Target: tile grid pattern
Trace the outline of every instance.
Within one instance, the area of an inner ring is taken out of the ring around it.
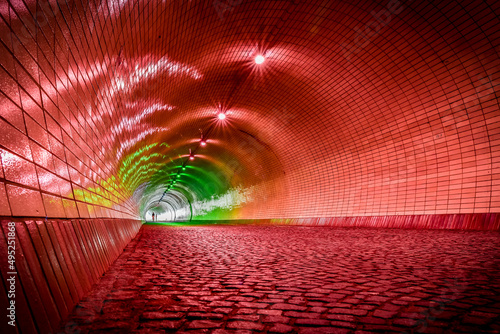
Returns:
[[[145,1],[6,1],[0,5],[0,216],[43,216],[63,218],[136,217],[139,209],[132,192],[140,185],[154,179],[161,185],[199,139],[201,131],[210,128],[218,105],[227,109],[229,126],[210,133],[209,142],[179,182],[210,195],[204,171],[215,169],[229,189],[252,189],[252,200],[225,218],[329,217],[485,213],[500,211],[500,120],[498,92],[500,79],[499,40],[499,3],[483,1],[445,1],[438,4],[417,1],[355,2],[344,1],[171,1],[155,4]],[[262,51],[268,59],[256,70],[252,57]]]
[[[116,260],[130,240],[135,237],[141,226],[141,222],[121,219],[87,219],[85,220],[55,220],[41,221],[37,220],[15,221],[15,234],[9,230],[9,221],[0,219],[0,253],[6,257],[0,261],[0,300],[2,305],[8,305],[7,278],[15,277],[15,297],[9,299],[15,301],[17,314],[15,327],[8,325],[6,321],[0,322],[0,333],[55,333],[61,321],[65,320],[79,301],[87,295],[112,263]],[[9,238],[9,233],[15,235],[15,271],[8,267],[7,258],[7,247],[12,245]],[[14,271],[18,274],[8,274]]]

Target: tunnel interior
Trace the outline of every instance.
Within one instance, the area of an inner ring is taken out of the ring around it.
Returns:
[[[449,1],[378,0],[370,1],[332,0],[90,0],[4,0],[0,2],[0,244],[1,303],[12,301],[8,279],[15,268],[18,312],[16,333],[57,332],[61,324],[84,331],[105,330],[148,332],[143,323],[160,319],[173,330],[251,329],[261,332],[309,332],[300,326],[334,326],[342,333],[357,330],[400,331],[415,324],[401,314],[417,314],[430,297],[408,289],[435,289],[459,271],[467,287],[445,307],[471,305],[475,313],[454,315],[442,321],[465,333],[477,328],[499,332],[499,295],[500,165],[500,2],[491,0]],[[143,296],[143,315],[134,314],[137,327],[106,327],[115,311],[102,304],[133,308]],[[173,294],[185,276],[192,285],[167,307],[158,301],[157,291]],[[219,265],[226,271],[215,289],[192,282],[214,279],[210,273],[192,274]],[[392,304],[380,297],[392,283],[401,297]],[[176,311],[179,318],[155,318],[144,310]],[[152,283],[170,275],[174,284],[147,290]],[[232,307],[231,311],[207,307],[205,297]],[[363,308],[362,295],[370,295],[380,309]],[[255,280],[272,271],[273,283],[264,288]],[[91,317],[106,318],[102,328],[86,328]],[[15,246],[15,265],[5,261],[11,245]],[[242,294],[226,300],[226,284]],[[400,266],[406,283],[387,269]],[[260,275],[248,277],[255,269],[248,262],[258,263]],[[439,253],[448,256],[441,264],[433,260]],[[336,262],[331,272],[309,270],[327,267]],[[282,263],[290,272],[280,271],[273,263]],[[233,322],[257,318],[252,325]],[[288,263],[284,255],[300,264],[300,268]],[[208,309],[219,315],[199,316]],[[101,304],[98,313],[84,313]],[[299,317],[305,310],[314,320]],[[199,297],[186,297],[200,289]],[[268,325],[285,319],[283,325]],[[415,263],[401,262],[406,257]]]
[[[499,212],[499,127],[498,88],[499,84],[498,5],[492,2],[403,2],[253,1],[211,2],[171,1],[152,5],[142,1],[31,1],[5,1],[0,8],[1,40],[1,136],[0,215],[59,218],[120,218],[145,219],[156,210],[160,220],[255,219],[492,213]]]

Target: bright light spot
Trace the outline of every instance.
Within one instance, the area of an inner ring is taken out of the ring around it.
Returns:
[[[223,113],[219,113],[218,115],[218,119],[220,120],[224,120],[226,117],[227,116]]]
[[[207,142],[206,144],[206,141],[203,140],[200,142],[201,146],[206,146]]]
[[[257,55],[255,58],[255,63],[258,64],[262,64],[265,60],[264,56],[260,55]]]
[[[189,160],[194,160],[194,156],[192,154],[189,158]]]

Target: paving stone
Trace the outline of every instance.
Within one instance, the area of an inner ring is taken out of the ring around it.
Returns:
[[[220,329],[216,329],[211,332],[211,334],[252,334],[253,332],[254,331],[240,330],[232,330]],[[192,333],[192,331],[187,332],[190,333]]]
[[[363,316],[368,314],[368,312],[367,310],[357,309],[351,309],[337,308],[336,308],[329,309],[328,313],[341,314],[348,314],[358,316]]]
[[[244,321],[229,321],[226,326],[231,329],[235,329],[252,330],[262,331],[263,330],[265,326],[262,324],[254,322]]]
[[[268,330],[271,333],[289,333],[293,331],[294,331],[294,327],[288,325],[282,324],[276,324]]]
[[[352,305],[347,303],[333,302],[329,302],[331,303],[326,304],[325,307],[332,308],[348,308],[352,307]]]
[[[261,303],[243,302],[239,302],[237,305],[237,307],[250,308],[254,308],[263,309],[269,306],[269,304],[265,303]]]
[[[259,309],[258,311],[257,309],[257,314],[266,315],[282,315],[283,311],[281,310],[267,310]]]
[[[355,317],[351,315],[343,314],[328,314],[325,316],[327,319],[334,320],[350,322],[355,322]]]
[[[146,312],[148,313],[144,313],[141,315],[141,319],[146,320],[150,320],[169,319],[179,319],[183,318],[185,314],[180,312]]]
[[[273,291],[272,295],[270,292],[267,296],[267,298],[272,299],[279,299],[283,298],[283,295],[279,294],[279,295],[274,293],[278,292],[274,290]]]
[[[397,305],[391,304],[386,304],[381,307],[381,310],[392,312],[396,312],[400,310],[401,308],[402,307]]]
[[[359,322],[366,324],[385,324],[386,322],[384,319],[371,317],[360,317],[362,318],[358,318]]]
[[[364,325],[365,330],[368,331],[372,332],[393,333],[397,333],[401,334],[401,330],[400,328],[396,328],[392,326],[388,325],[382,325],[373,324],[369,325]]]
[[[256,299],[253,297],[236,296],[232,296],[227,299],[228,301],[245,302],[250,302],[254,300]]]
[[[163,329],[178,329],[182,326],[183,322],[184,321],[166,320],[163,320],[159,321],[151,321],[143,323],[142,324],[143,327],[147,327],[151,328],[151,327]]]
[[[229,320],[239,320],[254,321],[254,322],[259,320],[260,318],[260,316],[256,314],[236,314],[229,317]]]
[[[298,332],[300,334],[346,334],[350,333],[350,330],[341,328],[325,327],[318,327],[316,328],[300,328]]]
[[[262,318],[262,322],[267,323],[288,323],[290,322],[290,318],[281,316],[276,316],[272,315],[270,316],[266,316]]]
[[[238,308],[240,309],[236,309],[236,314],[256,314],[258,310],[256,309],[242,308]]]
[[[336,320],[332,321],[331,320],[330,325],[333,327],[337,327],[354,329],[357,327],[357,323],[355,321],[351,322],[341,321],[334,321]]]
[[[309,311],[310,312],[319,313],[323,313],[328,311],[328,308],[324,307],[320,307],[316,306],[315,307],[311,307]],[[309,305],[311,304],[310,302]]]
[[[284,312],[284,315],[288,317],[300,318],[304,318],[319,319],[321,316],[321,314],[319,313],[299,312],[293,311],[288,311]]]
[[[425,318],[425,314],[421,313],[413,312],[404,312],[400,313],[400,315],[401,318],[405,318],[418,319]]]
[[[232,312],[234,310],[231,308],[216,308],[212,311],[215,313],[228,314]]]
[[[271,299],[267,298],[269,299],[264,299],[261,301],[266,303],[273,304],[282,304],[286,302],[286,299],[282,299],[272,298]]]
[[[294,304],[278,303],[279,304],[274,304],[270,307],[271,309],[284,310],[291,310],[304,311],[308,308],[307,307],[295,305]]]
[[[218,321],[219,322],[207,320],[193,320],[188,324],[187,328],[192,329],[204,329],[219,328],[223,326],[224,322]]]
[[[397,313],[398,312],[393,312],[381,310],[376,310],[373,312],[373,316],[382,318],[387,319],[393,318]]]
[[[330,321],[323,319],[317,319],[303,318],[299,318],[301,319],[296,319],[295,323],[296,325],[309,326],[326,326],[330,325]]]
[[[209,302],[208,306],[217,307],[230,307],[234,305],[235,304],[234,302],[226,301],[214,301],[210,303]]]

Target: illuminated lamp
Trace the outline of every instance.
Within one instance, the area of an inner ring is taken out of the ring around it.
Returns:
[[[218,114],[218,118],[219,120],[223,120],[227,117],[226,116],[225,114],[221,112],[221,113]]]
[[[265,61],[265,57],[261,55],[257,55],[255,58],[255,63],[257,64],[261,64]]]

